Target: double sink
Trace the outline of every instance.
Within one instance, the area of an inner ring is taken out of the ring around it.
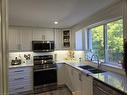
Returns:
[[[82,66],[78,66],[82,69],[87,70],[92,73],[95,74],[100,73],[102,73],[107,72],[100,69],[98,69],[94,67],[88,65],[84,65]]]

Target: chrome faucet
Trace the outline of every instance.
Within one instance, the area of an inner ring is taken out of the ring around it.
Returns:
[[[93,54],[91,57],[91,61],[98,61],[97,62],[97,66],[99,70],[101,66],[101,65],[99,61],[99,57],[97,55]],[[96,57],[96,60],[95,59]],[[95,60],[93,60],[93,59],[94,59]]]

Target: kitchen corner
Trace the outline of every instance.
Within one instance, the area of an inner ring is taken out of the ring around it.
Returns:
[[[67,67],[68,68],[72,70],[70,71],[73,77],[75,75],[74,72],[77,71],[78,71],[79,74],[80,72],[82,77],[85,76],[89,78],[92,78],[92,82],[96,81],[100,82],[99,85],[101,82],[101,85],[104,85],[102,89],[106,90],[109,89],[110,89],[110,92],[108,91],[103,93],[109,93],[112,95],[127,95],[127,83],[126,76],[120,75],[120,74],[109,71],[108,71],[101,73],[96,73],[94,74],[90,72],[86,69],[86,70],[80,68],[80,66],[90,66],[90,65],[83,63],[66,62],[65,62],[61,62],[62,65],[63,63],[65,67],[64,71],[66,69],[67,71]],[[70,90],[71,88],[73,93],[74,88],[73,90],[73,86],[72,89],[70,86]],[[67,74],[66,72],[65,77]],[[106,88],[104,87],[105,85],[106,87]],[[94,87],[93,85],[93,87],[92,90]],[[60,63],[59,61],[58,63]],[[112,92],[113,94],[111,94]],[[85,88],[84,89],[85,91]]]
[[[127,83],[126,77],[118,74],[119,73],[114,73],[106,70],[106,72],[102,73],[93,74],[87,70],[85,70],[79,67],[80,66],[86,66],[88,65],[97,68],[97,65],[95,64],[91,64],[91,62],[89,61],[85,61],[84,58],[84,51],[70,51],[64,50],[62,51],[54,51],[54,53],[44,53],[39,54],[31,52],[20,52],[10,53],[9,59],[10,57],[10,63],[9,67],[10,71],[9,72],[9,85],[12,85],[13,87],[13,80],[10,80],[12,75],[15,74],[16,74],[14,80],[18,81],[19,80],[23,80],[28,82],[23,83],[23,85],[18,87],[19,88],[25,89],[30,91],[33,92],[33,69],[34,63],[33,61],[35,60],[34,57],[39,56],[43,57],[50,54],[50,55],[52,54],[54,62],[57,64],[57,85],[67,85],[71,92],[76,93],[76,91],[84,93],[85,92],[80,91],[80,89],[79,89],[81,85],[75,83],[75,81],[79,81],[79,83],[81,83],[84,88],[84,90],[88,89],[86,86],[87,85],[92,85],[87,92],[92,94],[94,86],[92,86],[94,82],[94,81],[98,81],[102,83],[103,85],[107,85],[111,90],[112,88],[113,93],[124,93],[126,95],[127,93],[127,87],[126,83]],[[21,60],[21,63],[19,64],[13,65],[11,63],[13,59],[14,61],[16,57],[16,60]],[[10,93],[12,90],[12,93],[14,89],[10,88]],[[24,84],[27,87],[25,88],[24,88]],[[88,80],[88,84],[86,82],[86,80]],[[76,85],[80,85],[78,86],[76,88]],[[118,84],[120,85],[116,85],[116,83]],[[23,73],[23,77],[22,75]],[[16,87],[15,89],[17,89]],[[124,94],[120,94],[122,95]],[[85,88],[84,86],[85,85]]]

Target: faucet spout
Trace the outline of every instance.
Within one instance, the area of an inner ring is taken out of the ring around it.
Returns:
[[[91,57],[91,61],[98,61],[97,62],[97,68],[100,69],[101,65],[99,61],[99,57],[96,55],[94,53]],[[95,60],[95,59],[96,59],[97,60]]]

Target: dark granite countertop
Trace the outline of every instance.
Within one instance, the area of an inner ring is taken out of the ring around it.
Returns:
[[[92,77],[97,79],[106,84],[114,88],[115,89],[116,89],[123,92],[123,93],[127,94],[127,77],[116,73],[110,72],[108,71],[103,73],[93,74],[86,70],[84,70],[78,67],[78,66],[85,65],[85,64],[80,63],[66,62],[62,62],[77,69],[78,70],[80,70],[83,74],[87,75],[85,74],[92,76]]]
[[[114,88],[127,94],[127,77],[125,76],[120,75],[116,73],[108,72],[103,72],[105,73],[91,74],[91,76],[105,83]]]

